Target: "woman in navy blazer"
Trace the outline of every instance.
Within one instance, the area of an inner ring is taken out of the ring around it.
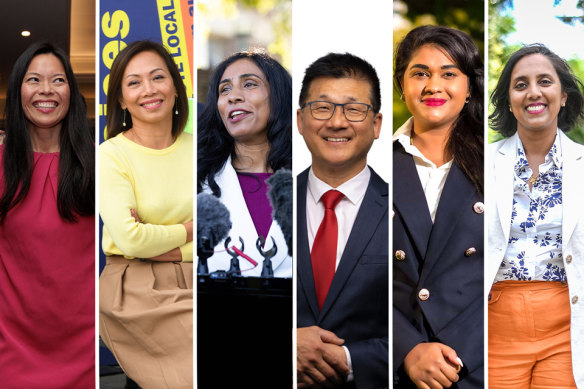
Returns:
[[[393,367],[395,388],[441,388],[446,387],[483,388],[483,254],[483,64],[477,47],[469,36],[457,30],[440,26],[422,26],[409,32],[399,45],[396,54],[395,83],[412,116],[394,135],[393,174],[393,251]]]

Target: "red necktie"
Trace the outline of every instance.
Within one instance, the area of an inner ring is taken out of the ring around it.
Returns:
[[[311,255],[312,266],[319,309],[321,310],[334,276],[335,270],[337,248],[338,230],[337,219],[335,213],[335,208],[344,196],[341,192],[334,190],[329,190],[320,198],[325,208],[325,213],[314,240]]]

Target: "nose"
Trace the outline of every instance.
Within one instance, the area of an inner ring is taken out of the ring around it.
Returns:
[[[231,103],[235,103],[244,101],[243,93],[242,92],[240,88],[235,85],[234,85],[229,93],[228,97],[228,101]]]
[[[145,80],[143,84],[144,86],[144,87],[143,91],[144,95],[153,95],[151,94],[155,93],[156,89],[152,80]]]
[[[52,86],[49,79],[46,79],[40,83],[39,92],[40,93],[44,95],[47,95],[52,94],[53,91]]]
[[[329,119],[328,123],[330,128],[336,129],[340,129],[344,128],[348,125],[348,121],[343,111],[343,107],[339,106],[336,106],[332,117]]]
[[[433,94],[438,93],[442,91],[442,86],[441,79],[440,77],[436,75],[431,75],[428,79],[424,88],[423,93]]]
[[[530,83],[527,90],[527,95],[529,99],[537,99],[541,97],[541,91],[539,85],[536,84],[538,83]]]

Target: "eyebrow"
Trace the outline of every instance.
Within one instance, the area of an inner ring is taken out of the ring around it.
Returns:
[[[152,69],[149,73],[149,74],[153,74],[155,72],[160,70],[161,71],[165,72],[166,71],[162,68],[154,68],[156,69]],[[125,77],[128,78],[133,76],[138,77],[140,76],[137,74],[129,74]]]
[[[239,77],[239,79],[246,78],[251,76],[256,77],[261,80],[263,81],[263,78],[256,74],[252,73],[244,73],[246,74],[241,74]],[[229,82],[233,79],[229,78],[226,78],[219,82],[219,85]]]
[[[351,102],[358,102],[359,100],[354,97],[350,96],[347,96],[343,97],[347,100],[349,100]],[[330,96],[326,94],[322,94],[317,97],[319,99],[329,99],[330,97]]]
[[[457,65],[453,64],[447,64],[449,65],[444,65],[440,67],[441,70],[452,69],[459,69],[459,67]],[[416,68],[420,68],[425,70],[429,70],[430,69],[429,66],[422,64],[415,64],[411,66],[410,69]]]
[[[26,75],[32,75],[43,76],[40,73],[36,72],[27,72]],[[61,76],[67,76],[63,73],[56,73],[52,75],[50,75],[50,77]]]
[[[538,74],[537,73],[536,78],[543,78],[545,77],[555,79],[555,77],[551,74],[545,73],[541,73],[543,74]],[[514,78],[513,81],[528,79],[529,77],[526,75],[521,75]]]

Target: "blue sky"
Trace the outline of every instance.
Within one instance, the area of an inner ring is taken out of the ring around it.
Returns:
[[[584,24],[577,22],[572,25],[567,24],[559,20],[555,16],[581,16],[584,12],[576,7],[577,0],[563,0],[558,6],[554,7],[554,0],[514,0],[514,8],[505,10],[515,18],[515,25],[516,31],[508,36],[507,43],[511,44],[518,43],[543,43],[560,56],[566,59],[574,57],[584,58]]]

